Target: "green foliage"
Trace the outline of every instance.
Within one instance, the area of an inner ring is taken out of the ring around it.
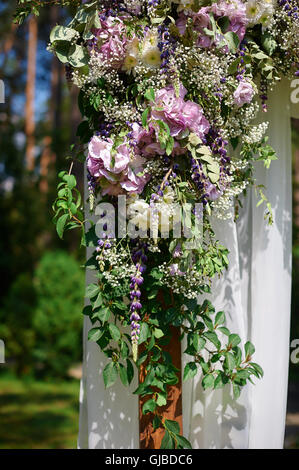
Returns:
[[[7,296],[0,311],[0,338],[4,340],[6,347],[6,356],[8,360],[14,360],[13,368],[18,375],[29,372],[33,363],[32,352],[36,342],[36,333],[32,325],[35,313],[36,304],[37,302],[35,289],[33,285],[31,275],[27,273],[22,273],[16,279],[11,286]]]
[[[74,5],[78,6],[81,2],[81,0],[49,0],[45,1],[33,0],[18,0],[18,5],[16,9],[14,16],[14,23],[22,24],[29,15],[32,14],[36,16],[40,16],[40,11],[43,7],[51,5],[59,4],[61,7],[66,6],[74,6]]]
[[[193,358],[186,364],[183,374],[184,380],[191,379],[199,372],[202,377],[202,389],[218,389],[232,383],[235,398],[240,395],[242,387],[254,377],[261,378],[263,374],[262,368],[251,360],[255,349],[249,341],[245,346],[245,354],[239,347],[241,340],[238,335],[230,332],[225,326],[225,315],[223,311],[217,312],[208,300],[199,306],[195,300],[189,300],[178,294],[169,295],[169,289],[164,286],[161,272],[154,267],[144,274],[143,288],[147,301],[143,309],[139,341],[142,350],[136,363],[137,369],[143,364],[145,375],[144,381],[140,383],[134,393],[146,398],[142,410],[143,414],[152,414],[154,430],[160,427],[165,429],[162,445],[163,449],[190,448],[190,443],[183,437],[177,423],[169,420],[163,420],[160,409],[167,404],[169,386],[177,383],[180,372],[173,364],[171,357],[163,348],[171,339],[170,325],[182,328],[182,338],[186,337],[187,347],[184,352]],[[134,374],[130,338],[126,331],[129,324],[129,309],[123,304],[123,296],[128,295],[129,286],[125,285],[118,291],[109,289],[103,279],[103,274],[97,273],[97,282],[89,285],[86,290],[86,296],[90,301],[90,305],[84,309],[84,314],[88,315],[94,327],[89,331],[89,339],[97,343],[108,359],[103,375],[106,388],[113,386],[119,377],[124,386],[130,384]],[[166,304],[173,306],[166,308],[157,300],[159,291]],[[145,314],[151,310],[151,317]],[[91,258],[89,265],[94,262]]]
[[[71,364],[81,360],[81,329],[82,319],[81,314],[84,291],[84,272],[73,258],[64,252],[51,252],[44,255],[35,273],[34,283],[37,297],[36,309],[33,321],[33,327],[36,332],[36,344],[34,350],[34,360],[41,362],[46,371],[56,375],[65,376]]]
[[[31,372],[35,372],[61,377],[67,376],[68,369],[72,364],[81,360],[81,327],[82,321],[81,312],[82,300],[84,289],[84,273],[77,262],[69,255],[61,251],[54,251],[43,256],[32,278],[29,274],[20,274],[12,285],[8,295],[0,311],[0,337],[5,341],[7,357],[18,375]],[[62,282],[57,282],[58,278]]]
[[[0,413],[0,449],[75,449],[77,440],[79,419],[78,399],[80,384],[78,380],[58,381],[38,381],[27,378],[18,379],[11,375],[1,373],[0,384],[0,398],[1,402]]]
[[[82,200],[80,192],[76,188],[77,182],[75,176],[62,170],[58,176],[62,181],[57,185],[58,194],[53,206],[53,211],[55,212],[54,221],[58,235],[62,239],[65,231],[79,228],[82,232],[81,244],[85,246],[85,236],[84,217],[82,211]]]

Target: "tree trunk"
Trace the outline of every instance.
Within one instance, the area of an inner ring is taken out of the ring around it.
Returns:
[[[28,21],[28,28],[29,32],[28,43],[27,70],[26,96],[25,115],[25,132],[27,141],[26,142],[26,166],[28,171],[33,171],[35,164],[34,152],[35,146],[35,118],[34,114],[35,110],[34,105],[36,73],[36,56],[37,50],[38,28],[36,16],[31,16]]]
[[[47,193],[49,188],[49,171],[50,167],[55,165],[56,157],[56,153],[53,149],[53,139],[58,133],[61,126],[61,112],[62,90],[62,78],[63,68],[60,62],[55,55],[53,55],[51,65],[51,92],[48,115],[49,127],[49,135],[46,135],[43,140],[43,149],[40,162],[40,191],[43,193]],[[60,11],[58,6],[51,6],[50,15],[51,29],[59,22],[59,13]]]

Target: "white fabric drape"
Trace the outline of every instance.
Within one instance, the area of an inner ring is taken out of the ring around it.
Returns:
[[[200,383],[200,376],[183,384],[183,419],[184,435],[189,438],[194,448],[269,448],[274,449],[283,447],[286,406],[289,352],[290,300],[291,292],[291,195],[292,191],[291,170],[290,97],[291,89],[288,82],[284,81],[278,85],[269,100],[269,112],[259,118],[269,121],[269,142],[278,153],[279,160],[273,162],[269,171],[264,169],[262,161],[257,164],[256,172],[257,184],[265,184],[267,196],[272,205],[275,224],[269,228],[264,220],[264,206],[256,207],[258,199],[252,190],[248,195],[238,221],[214,221],[214,227],[218,238],[230,251],[230,267],[225,275],[214,283],[213,293],[209,298],[218,310],[224,310],[227,315],[227,324],[231,331],[240,335],[243,341],[250,339],[256,346],[255,360],[264,368],[265,377],[254,386],[250,385],[243,391],[238,401],[232,400],[229,386],[222,390],[203,392]],[[101,374],[105,360],[97,345],[87,342],[87,332],[90,326],[89,319],[84,320],[84,362],[80,401],[80,427],[78,444],[80,448],[138,448],[138,398],[131,393],[136,383],[128,391],[120,384],[106,391]],[[182,363],[187,360],[183,356]]]

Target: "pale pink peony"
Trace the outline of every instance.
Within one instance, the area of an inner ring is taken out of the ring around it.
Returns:
[[[251,102],[254,95],[254,90],[252,86],[249,82],[242,80],[239,84],[237,88],[234,93],[234,103],[239,107],[246,103],[250,103]]]

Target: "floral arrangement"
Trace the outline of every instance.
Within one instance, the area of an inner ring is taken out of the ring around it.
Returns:
[[[213,218],[237,220],[240,198],[250,185],[256,188],[261,203],[266,203],[265,216],[272,224],[271,207],[261,187],[255,183],[254,166],[258,164],[268,165],[278,157],[266,141],[267,121],[257,124],[255,120],[260,109],[266,113],[268,93],[283,76],[299,76],[299,20],[296,0],[136,0],[82,1],[68,27],[57,25],[51,33],[49,49],[66,65],[68,81],[80,88],[79,106],[84,118],[78,129],[79,143],[76,156],[87,165],[90,211],[96,207],[97,221],[87,230],[75,179],[71,172],[61,172],[58,197],[54,205],[58,233],[62,237],[65,229],[82,228],[82,243],[95,249],[86,266],[95,271],[95,281],[87,287],[88,305],[83,309],[93,325],[88,338],[96,342],[108,358],[103,374],[106,387],[112,386],[119,376],[124,385],[131,384],[135,366],[146,365],[146,377],[134,393],[149,397],[143,406],[143,413],[152,413],[154,429],[165,427],[162,448],[183,448],[191,446],[175,422],[163,419],[158,409],[167,403],[167,386],[178,382],[178,372],[162,346],[171,341],[170,326],[179,327],[188,344],[185,353],[191,357],[183,372],[184,380],[201,373],[203,389],[220,388],[230,383],[237,399],[243,386],[254,377],[260,378],[263,372],[260,366],[252,361],[254,346],[248,341],[242,351],[240,337],[226,329],[224,312],[216,312],[208,299],[199,306],[197,298],[211,292],[213,277],[219,277],[228,266],[228,250],[217,240],[213,231]],[[116,233],[114,221],[106,215],[111,205],[121,222]],[[137,352],[142,343],[142,353]]]

